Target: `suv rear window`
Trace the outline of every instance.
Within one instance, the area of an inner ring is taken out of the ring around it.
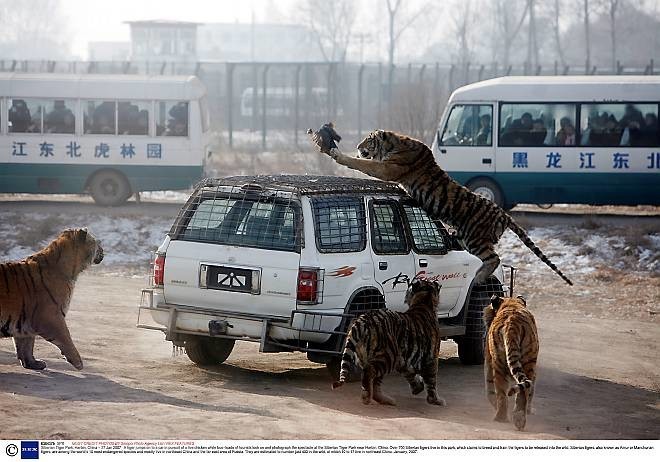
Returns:
[[[358,252],[364,250],[366,246],[366,226],[364,202],[362,198],[334,196],[311,199],[314,215],[317,246],[318,250],[323,253],[342,252]]]
[[[297,205],[289,201],[259,197],[252,198],[244,196],[240,198],[202,198],[189,216],[188,221],[175,238],[181,240],[251,247],[287,251],[299,251],[300,244],[297,231],[297,225],[299,213]]]

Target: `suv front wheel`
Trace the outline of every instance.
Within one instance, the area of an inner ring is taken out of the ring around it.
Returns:
[[[185,351],[190,360],[200,366],[206,366],[222,364],[230,355],[234,346],[235,341],[233,339],[217,338],[193,337],[185,340]]]

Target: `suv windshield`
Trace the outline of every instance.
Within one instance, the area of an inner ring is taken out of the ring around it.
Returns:
[[[300,244],[297,231],[298,204],[286,200],[258,197],[242,197],[238,198],[226,197],[217,197],[201,198],[199,202],[193,203],[194,210],[186,212],[185,216],[189,218],[174,239],[261,248],[273,250],[299,251]]]

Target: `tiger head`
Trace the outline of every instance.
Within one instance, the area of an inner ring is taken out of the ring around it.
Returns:
[[[427,149],[419,149],[426,146],[422,142],[414,139],[394,132],[381,130],[377,130],[372,132],[358,144],[357,149],[361,158],[370,159],[381,162],[392,162],[400,165],[411,164],[417,161],[420,156],[431,152]]]
[[[483,317],[484,322],[487,327],[491,324],[497,313],[500,308],[504,306],[516,306],[522,308],[526,308],[526,299],[522,296],[518,296],[514,298],[502,297],[498,295],[491,295],[491,304],[485,307]]]
[[[69,247],[76,250],[75,254],[78,261],[74,262],[76,267],[85,268],[91,263],[98,264],[104,259],[104,252],[99,240],[86,228],[76,228],[72,229],[65,229],[55,241],[60,243],[64,247]]]
[[[405,295],[404,302],[411,308],[415,305],[424,305],[433,307],[433,311],[437,311],[439,303],[439,294],[442,286],[436,281],[431,282],[426,280],[415,279],[409,287]]]

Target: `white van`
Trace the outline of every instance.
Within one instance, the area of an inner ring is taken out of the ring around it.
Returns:
[[[476,83],[457,89],[450,97],[432,147],[436,160],[454,179],[508,209],[519,203],[551,204],[556,203],[584,203],[598,205],[660,205],[660,129],[658,123],[660,99],[660,76],[559,76],[555,77],[503,77]]]
[[[432,221],[396,184],[361,179],[279,175],[205,180],[198,186],[180,212],[163,244],[159,247],[155,261],[152,286],[143,291],[138,326],[164,331],[167,340],[184,347],[191,360],[200,365],[219,364],[229,356],[236,340],[258,342],[262,352],[305,351],[310,360],[337,366],[346,330],[351,318],[366,310],[386,308],[405,311],[404,294],[413,278],[437,281],[442,285],[438,315],[443,335],[457,340],[460,360],[469,364],[482,364],[484,331],[482,312],[493,294],[504,294],[502,271],[483,284],[476,284],[474,277],[481,261],[461,248],[440,223]]]
[[[23,193],[81,193],[88,190],[96,202],[103,205],[119,205],[133,193],[141,191],[183,189],[190,187],[201,178],[209,140],[209,116],[206,104],[206,89],[195,76],[166,76],[42,74],[0,73],[0,192]]]

